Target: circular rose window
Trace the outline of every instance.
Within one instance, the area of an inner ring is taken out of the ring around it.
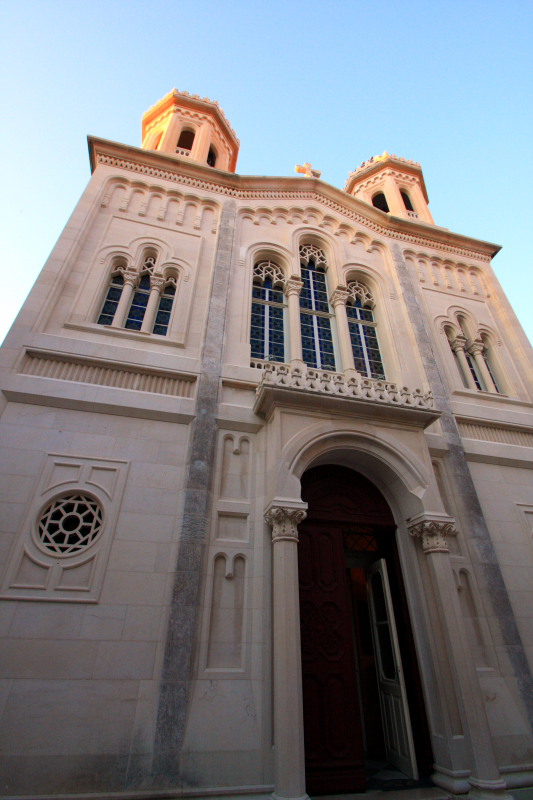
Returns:
[[[98,501],[89,496],[78,494],[61,497],[51,502],[44,510],[39,521],[37,536],[39,544],[48,551],[61,556],[74,555],[84,550],[92,544],[98,536],[102,528],[102,509]]]

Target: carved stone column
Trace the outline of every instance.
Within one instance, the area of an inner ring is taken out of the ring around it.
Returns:
[[[473,377],[465,354],[466,344],[466,337],[459,335],[450,343],[452,349],[456,356],[463,374],[467,383],[468,388],[476,390],[477,387]]]
[[[265,519],[272,528],[273,556],[273,685],[274,709],[275,777],[274,800],[309,800],[305,790],[305,757],[304,748],[299,600],[298,569],[298,538],[297,525],[305,519],[307,503],[282,501],[278,504],[275,500],[265,512]]]
[[[345,373],[356,375],[356,372],[348,320],[346,309],[346,304],[349,294],[345,287],[337,287],[332,294],[330,298],[330,303],[334,309],[341,355],[342,369]]]
[[[493,393],[497,393],[492,377],[487,367],[483,354],[485,347],[484,342],[477,340],[472,343],[468,349],[468,351],[475,360],[478,369],[482,377],[487,391]]]
[[[139,275],[136,271],[127,268],[123,273],[124,284],[120,299],[117,306],[111,327],[123,327],[127,317]]]
[[[303,363],[300,317],[300,311],[299,298],[303,284],[300,278],[293,276],[285,283],[285,293],[288,299],[289,333],[289,351],[291,364],[293,361]]]
[[[427,516],[408,521],[409,533],[420,541],[428,560],[438,617],[435,622],[441,629],[444,637],[452,679],[459,703],[463,726],[469,740],[472,754],[471,772],[468,781],[470,787],[469,796],[478,800],[512,800],[512,796],[507,793],[505,783],[500,774],[495,755],[483,697],[466,633],[450,559],[446,536],[454,530],[454,520],[440,516]],[[454,779],[437,772],[433,777],[434,783],[454,792]]]
[[[161,276],[156,276],[150,275],[150,292],[141,328],[141,333],[152,333],[161,294],[165,284],[165,279]]]

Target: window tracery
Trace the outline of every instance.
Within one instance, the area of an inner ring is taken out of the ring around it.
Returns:
[[[57,498],[47,505],[40,517],[37,528],[37,542],[40,547],[56,556],[64,557],[76,554],[88,548],[96,539],[102,530],[103,518],[103,511],[98,501],[94,498],[84,494],[69,494]]]

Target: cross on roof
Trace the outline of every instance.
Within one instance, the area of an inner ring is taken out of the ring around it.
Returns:
[[[320,178],[321,174],[321,171],[312,169],[312,165],[308,162],[306,162],[302,165],[295,165],[295,172],[303,174],[307,177],[311,177]]]

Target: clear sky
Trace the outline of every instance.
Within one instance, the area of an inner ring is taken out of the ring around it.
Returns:
[[[0,194],[4,277],[0,301],[0,335],[2,339],[66,222],[89,177],[86,134],[140,146],[141,114],[174,87],[218,100],[242,143],[237,171],[243,174],[290,175],[296,162],[310,161],[324,180],[342,188],[351,169],[384,150],[421,162],[436,224],[504,246],[493,266],[529,336],[533,340],[531,221],[533,98],[533,3],[529,0],[448,0],[438,3],[420,0],[351,2],[210,0],[164,1],[1,0],[0,41],[4,71],[0,97],[3,121],[0,127],[2,190]]]

